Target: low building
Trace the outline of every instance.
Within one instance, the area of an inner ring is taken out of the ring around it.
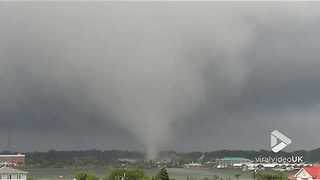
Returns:
[[[23,154],[14,154],[12,155],[0,155],[0,166],[2,163],[2,165],[6,164],[8,166],[12,167],[16,167],[20,168],[25,166],[25,155]]]
[[[12,168],[13,167],[7,167],[5,166],[0,168],[0,179],[3,180],[27,180],[27,176],[28,172]]]
[[[224,157],[226,158],[218,159],[216,160],[217,164],[217,168],[221,168],[236,167],[241,167],[241,166],[249,163],[253,163],[252,162],[250,159],[239,157]]]
[[[185,169],[186,168],[200,168],[204,167],[201,163],[197,163],[191,162],[192,163],[184,164]]]
[[[288,177],[289,180],[320,180],[320,166],[312,166],[310,167],[304,167],[302,168],[296,173],[295,174]]]

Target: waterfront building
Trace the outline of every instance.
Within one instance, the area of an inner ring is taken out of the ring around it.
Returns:
[[[309,167],[305,167],[301,168],[298,172],[293,175],[288,177],[289,180],[320,180],[320,166],[311,166]]]
[[[3,180],[27,180],[27,176],[28,172],[16,169],[15,169],[11,167],[10,167],[5,166],[0,168],[0,179]]]

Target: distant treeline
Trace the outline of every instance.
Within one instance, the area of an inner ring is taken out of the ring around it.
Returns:
[[[73,151],[61,151],[51,150],[47,152],[30,152],[26,153],[26,164],[30,166],[44,166],[42,167],[50,166],[54,166],[61,167],[70,165],[71,166],[81,166],[96,165],[103,166],[119,164],[119,159],[128,160],[133,160],[142,161],[146,155],[144,153],[131,151],[111,150],[105,151],[95,150]],[[204,153],[200,152],[179,153],[172,151],[167,151],[159,153],[159,159],[172,161],[175,162],[179,162],[176,164],[181,164],[186,163],[192,161],[199,161],[201,156],[205,154],[204,158],[200,161],[210,161],[218,158],[229,157],[240,157],[247,158],[253,160],[257,157],[262,156],[293,156],[291,155],[303,156],[305,161],[311,163],[316,162],[320,162],[320,148],[314,150],[308,151],[303,150],[299,151],[289,152],[284,152],[274,153],[270,151],[262,150],[258,151],[230,150],[225,150],[213,151]],[[4,152],[1,154],[7,154],[11,152]]]
[[[203,154],[205,155],[203,159],[203,161],[210,161],[218,158],[231,157],[241,157],[253,160],[257,157],[269,157],[267,156],[276,157],[282,157],[299,156],[303,156],[305,162],[309,162],[312,163],[316,162],[320,162],[320,148],[309,151],[303,150],[291,152],[287,152],[281,151],[277,153],[271,152],[273,151],[262,150],[258,151],[238,150],[223,150],[207,152],[204,153],[202,152],[178,153],[173,152],[167,152],[170,154],[176,154],[177,157],[181,159],[192,161],[197,161]],[[164,157],[166,156],[164,152],[162,153]]]
[[[61,151],[51,150],[47,152],[30,152],[26,153],[26,162],[27,166],[55,167],[74,166],[101,166],[114,165],[115,163],[119,163],[119,159],[139,159],[137,160],[143,159],[144,155],[142,153],[136,152],[116,150],[104,151],[96,150],[74,151]]]

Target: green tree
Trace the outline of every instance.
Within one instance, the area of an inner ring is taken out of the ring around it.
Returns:
[[[135,169],[131,170],[127,172],[127,177],[129,177],[125,180],[141,180],[148,179],[143,170],[139,169]]]
[[[96,176],[95,175],[81,172],[82,173],[79,173],[75,176],[76,180],[96,180],[100,179]]]
[[[236,180],[239,180],[239,177],[242,175],[238,174],[235,174]]]
[[[88,173],[87,178],[86,180],[98,180],[100,179],[96,176],[91,174],[89,174]]]
[[[103,179],[108,180],[149,180],[149,177],[145,175],[144,171],[140,169],[133,169],[129,170],[121,169],[116,169],[112,171],[111,171],[110,175],[107,177]]]
[[[79,173],[75,176],[76,180],[87,180],[87,174],[85,173]]]
[[[110,177],[103,178],[106,180],[121,180],[121,178],[125,176],[125,170],[123,169],[114,169],[116,170],[112,170],[109,176]]]
[[[156,176],[156,178],[154,179],[159,180],[170,180],[168,173],[166,168],[164,168],[160,169],[160,170]]]
[[[263,172],[259,172],[258,174],[257,172],[257,179],[260,180],[285,180],[287,179],[287,175],[286,175],[282,173],[276,173],[272,172],[268,173]]]
[[[219,176],[217,175],[213,175],[213,180],[219,180]]]

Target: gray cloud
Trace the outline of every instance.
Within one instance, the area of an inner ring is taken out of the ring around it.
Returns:
[[[110,3],[101,4],[79,3],[4,3],[0,8],[0,21],[3,26],[0,35],[0,74],[1,130],[12,129],[15,145],[18,150],[88,148],[113,148],[143,150],[147,152],[149,158],[154,158],[159,150],[170,149],[181,151],[220,149],[224,148],[247,149],[268,148],[268,132],[274,129],[284,130],[295,139],[292,149],[317,147],[320,142],[317,138],[319,92],[318,51],[319,14],[317,12],[317,4],[251,3]],[[306,137],[313,141],[305,141]],[[4,137],[6,131],[1,131]],[[1,138],[4,144],[6,138]]]

